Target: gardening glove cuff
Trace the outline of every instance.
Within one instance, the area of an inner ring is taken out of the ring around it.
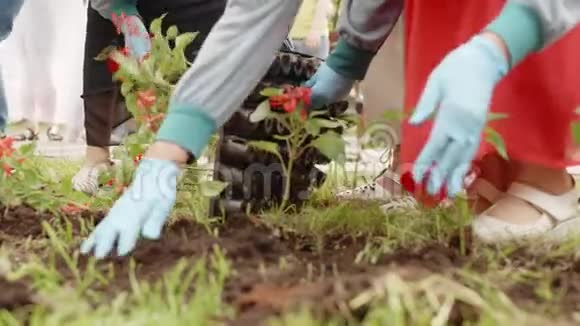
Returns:
[[[336,48],[331,54],[326,61],[326,64],[337,73],[347,79],[354,80],[363,80],[367,72],[371,62],[376,53],[358,48],[341,39],[337,44]]]
[[[542,28],[540,19],[536,13],[530,8],[524,5],[512,1],[508,1],[501,13],[486,29],[486,31],[492,32],[498,35],[505,42],[510,54],[511,60],[510,66],[512,67],[516,65],[531,53],[541,49],[543,45]]]
[[[192,109],[191,107],[180,105],[171,106],[167,115],[157,134],[157,140],[173,143],[181,147],[193,155],[197,158],[201,157],[203,151],[209,142],[212,136],[217,130],[216,122],[207,114],[200,109]]]

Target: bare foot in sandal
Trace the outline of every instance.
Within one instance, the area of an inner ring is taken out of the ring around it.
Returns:
[[[555,170],[529,165],[521,165],[515,181],[493,206],[474,219],[473,228],[476,237],[485,242],[498,242],[535,237],[546,237],[558,241],[564,240],[570,232],[576,233],[580,225],[580,219],[577,212],[578,200],[578,193],[574,185],[574,181],[565,170]]]

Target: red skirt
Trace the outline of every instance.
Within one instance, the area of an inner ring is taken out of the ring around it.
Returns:
[[[508,118],[494,122],[490,125],[502,135],[510,159],[556,168],[562,168],[580,163],[580,157],[572,138],[571,125],[577,117],[575,110],[580,103],[580,28],[576,28],[565,36],[542,51],[529,57],[512,70],[496,88],[492,101],[491,111],[507,114]],[[405,110],[411,111],[417,103],[429,74],[449,52],[481,31],[500,12],[505,0],[453,0],[427,1],[411,0],[406,2],[405,15]],[[404,186],[413,193],[418,187],[409,183],[410,171],[430,132],[431,122],[417,127],[404,122],[402,128],[401,158]],[[492,146],[482,143],[479,154],[473,165],[477,166],[477,159],[493,150]]]

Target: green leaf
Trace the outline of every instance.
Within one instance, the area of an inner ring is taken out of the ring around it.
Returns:
[[[254,112],[250,115],[249,120],[250,122],[255,123],[259,122],[271,116],[271,109],[270,104],[268,100],[264,101],[258,105]]]
[[[162,24],[164,17],[165,19],[166,14],[163,14],[162,16],[153,20],[150,25],[150,32],[156,37],[160,36],[161,38],[162,36]]]
[[[185,33],[178,35],[175,39],[175,49],[182,52],[193,42],[199,33],[195,32],[197,33],[187,32],[189,33]]]
[[[179,34],[179,30],[178,30],[177,26],[173,25],[174,26],[170,26],[167,31],[166,36],[168,40],[172,40],[176,38]]]
[[[339,127],[344,126],[338,121],[331,120],[325,119],[316,118],[310,120],[317,124],[322,128],[334,129]]]
[[[273,142],[265,141],[252,141],[247,143],[247,145],[253,148],[266,152],[276,155],[280,155],[279,148],[278,144]]]
[[[125,98],[132,90],[134,85],[132,82],[128,81],[129,82],[123,82],[121,86],[121,93]]]
[[[571,126],[573,139],[576,144],[580,144],[580,123],[578,122],[572,122]]]
[[[128,153],[131,158],[133,158],[138,155],[144,153],[146,149],[146,146],[139,144],[129,144],[127,145],[126,145],[128,149]]]
[[[392,122],[400,122],[404,120],[406,116],[406,113],[402,111],[397,109],[392,109],[394,110],[386,110],[383,116],[387,121]]]
[[[305,123],[305,129],[307,133],[315,137],[319,135],[320,133],[320,125],[315,121],[313,121],[317,119],[308,119]]]
[[[311,110],[309,113],[309,117],[314,117],[326,115],[329,112],[326,110]]]
[[[265,97],[269,97],[274,96],[281,95],[283,94],[283,90],[278,88],[268,87],[270,88],[264,88],[259,94]]]
[[[320,152],[328,158],[341,164],[345,162],[345,141],[340,135],[333,131],[329,131],[321,135],[312,142],[312,145],[317,148]]]
[[[308,119],[305,124],[305,128],[308,133],[313,136],[318,136],[320,133],[321,128],[334,129],[343,126],[343,125],[344,124],[339,121],[318,118],[314,118],[312,119]]]
[[[344,114],[340,116],[337,118],[347,124],[347,126],[350,125],[354,125],[358,124],[361,120],[359,116],[356,114]]]
[[[116,47],[111,45],[112,46],[108,46],[101,51],[94,59],[97,61],[104,61],[108,60],[110,56],[113,51],[117,50],[117,48]]]
[[[507,160],[509,159],[506,149],[505,143],[502,136],[495,130],[489,127],[486,127],[484,131],[485,139],[485,141],[492,145],[496,150],[501,157]]]
[[[142,82],[143,78],[137,60],[125,56],[118,51],[114,51],[111,55],[113,60],[119,63],[119,71],[114,75],[119,76],[126,76],[125,80],[128,78],[134,79]]]
[[[493,113],[493,112],[488,114],[487,119],[488,122],[499,120],[506,119],[509,115],[505,113]]]
[[[211,180],[213,181],[204,181],[200,183],[200,189],[202,196],[207,197],[217,197],[223,192],[227,185],[227,183],[219,181],[215,181]]]

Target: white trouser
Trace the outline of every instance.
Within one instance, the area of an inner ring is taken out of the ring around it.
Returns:
[[[73,129],[82,127],[82,102],[80,98],[82,90],[82,67],[86,16],[84,3],[78,0],[26,0],[19,17],[16,19],[13,33],[3,46],[2,58],[9,110],[9,119],[14,122],[24,118],[39,123],[62,123]]]
[[[49,0],[59,12],[57,24],[56,52],[53,67],[57,72],[54,76],[54,81],[57,86],[57,108],[54,117],[56,123],[63,124],[67,126],[69,130],[75,130],[80,131],[83,127],[84,116],[83,107],[81,96],[83,88],[83,78],[82,73],[84,54],[84,45],[86,33],[86,6],[81,0]]]

